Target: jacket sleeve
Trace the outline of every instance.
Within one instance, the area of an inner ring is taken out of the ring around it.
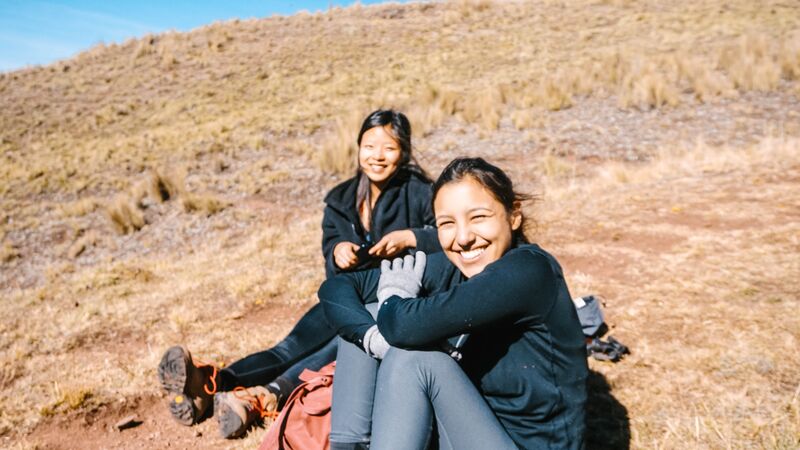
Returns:
[[[427,345],[458,334],[474,332],[482,328],[494,325],[513,324],[523,320],[542,321],[552,307],[556,285],[553,271],[549,263],[543,256],[522,250],[510,252],[498,261],[489,265],[479,274],[447,290],[425,297],[413,299],[403,299],[397,296],[390,297],[381,307],[377,322],[381,333],[390,345],[401,347],[415,347]]]
[[[425,184],[421,189],[416,190],[415,194],[416,206],[415,211],[422,220],[423,226],[411,229],[415,236],[417,244],[416,249],[429,254],[442,251],[438,238],[435,219],[432,208],[432,189],[429,184]]]
[[[346,273],[327,279],[319,289],[318,296],[328,321],[334,328],[339,336],[363,349],[363,337],[367,330],[376,323],[372,316],[366,309],[364,305],[368,303],[373,303],[377,301],[376,292],[380,274],[380,269],[372,269],[363,271]]]
[[[322,231],[322,250],[325,261],[326,278],[329,278],[339,273],[342,270],[335,264],[333,250],[337,244],[346,240],[341,234],[336,225],[336,212],[326,205],[323,212]]]

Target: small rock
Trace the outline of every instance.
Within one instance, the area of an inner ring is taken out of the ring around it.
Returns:
[[[115,428],[119,431],[126,429],[135,427],[141,424],[143,422],[139,420],[135,414],[131,415],[127,416],[122,419],[115,424]]]
[[[195,437],[202,437],[202,432],[198,430],[195,430],[195,434],[194,432]]]

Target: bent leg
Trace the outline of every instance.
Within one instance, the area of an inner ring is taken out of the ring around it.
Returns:
[[[378,377],[373,418],[372,450],[416,450],[425,449],[435,417],[441,449],[513,449],[517,448],[484,399],[455,360],[440,351],[413,351],[391,348],[380,366]]]
[[[268,384],[281,374],[306,357],[318,351],[335,337],[335,332],[329,325],[320,304],[316,304],[298,322],[289,334],[280,342],[268,350],[252,354],[235,362],[226,368],[220,371],[220,385],[218,390],[223,391],[232,390],[238,386],[250,387]]]
[[[335,338],[319,350],[296,363],[286,371],[274,379],[267,387],[272,392],[278,397],[279,410],[283,408],[283,403],[296,388],[301,384],[300,375],[305,368],[314,371],[318,371],[323,367],[335,360],[337,351],[337,339]]]
[[[369,443],[372,426],[372,420],[373,400],[375,392],[375,384],[379,363],[355,345],[338,337],[338,350],[336,371],[334,377],[332,406],[331,429],[330,437],[332,448],[334,443],[349,444],[362,443]]]
[[[373,402],[379,361],[366,354],[361,348],[341,338],[337,338],[338,344],[337,362],[333,390],[331,430],[330,436],[331,450],[340,450],[365,448],[369,446],[372,427]],[[377,316],[377,304],[370,304],[365,306],[373,316]]]

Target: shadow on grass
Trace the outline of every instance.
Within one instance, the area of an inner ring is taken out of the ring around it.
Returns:
[[[587,380],[588,394],[587,409],[586,450],[626,450],[630,448],[630,424],[627,410],[611,393],[611,387],[603,374],[591,370]]]

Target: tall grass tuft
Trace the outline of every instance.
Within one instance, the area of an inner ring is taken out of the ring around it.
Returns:
[[[465,120],[470,123],[477,124],[484,131],[494,131],[498,128],[501,117],[501,111],[504,106],[504,98],[502,90],[498,87],[490,87],[465,95],[463,102],[458,109]]]
[[[678,91],[675,80],[675,73],[671,74],[658,65],[656,61],[637,58],[631,62],[621,79],[618,88],[618,102],[621,107],[635,107],[643,110],[662,107],[666,105],[674,106],[679,103]]]
[[[346,113],[336,118],[333,130],[328,135],[319,151],[314,158],[320,168],[324,171],[341,175],[346,175],[352,173],[355,169],[357,165],[357,156],[358,150],[356,141],[359,128],[363,119],[364,115],[351,109],[351,113]]]
[[[115,230],[120,234],[128,234],[140,230],[145,224],[144,215],[134,200],[129,195],[121,194],[105,206],[105,212]]]
[[[185,212],[197,212],[210,216],[223,210],[231,204],[229,203],[209,194],[196,194],[186,193],[181,199],[181,204]]]
[[[177,198],[185,192],[185,170],[181,169],[166,173],[158,170],[153,169],[149,173],[145,182],[146,194],[155,201],[162,202]]]
[[[725,70],[733,82],[736,88],[743,90],[751,90],[768,91],[776,88],[781,78],[782,69],[776,55],[775,42],[763,35],[751,35],[743,36],[735,43],[723,50],[719,58],[719,66]]]

